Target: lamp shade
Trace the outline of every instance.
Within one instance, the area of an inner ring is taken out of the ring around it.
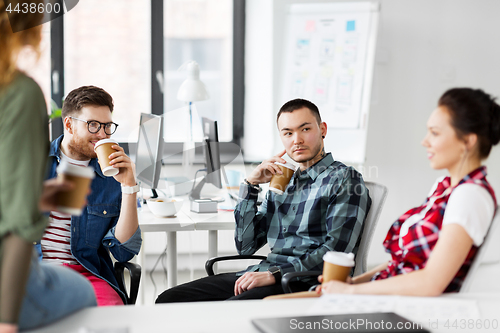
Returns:
[[[203,82],[199,78],[199,66],[196,61],[192,61],[187,64],[187,68],[188,76],[186,80],[182,83],[178,91],[177,98],[179,100],[188,102],[199,101],[209,99],[209,95]]]

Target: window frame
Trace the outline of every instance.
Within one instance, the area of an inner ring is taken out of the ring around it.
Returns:
[[[244,87],[245,21],[245,14],[246,0],[233,0],[233,99],[232,103],[233,109],[233,137],[231,142],[220,142],[221,163],[227,163],[240,152],[236,147],[241,147],[241,143],[244,133],[244,102],[245,92]],[[164,18],[164,0],[151,0],[151,114],[164,115],[164,94],[158,83],[156,73],[160,72],[164,78],[164,38],[163,34]],[[64,15],[51,21],[51,97],[60,108],[65,94],[64,87]],[[165,142],[164,155],[170,155],[174,152],[182,151],[182,142]],[[51,140],[55,139],[63,133],[62,119],[51,123]],[[196,149],[195,163],[203,161],[203,152],[201,142]],[[120,142],[128,154],[136,148],[136,143]],[[166,164],[181,164],[181,156],[177,159],[169,159]],[[57,0],[62,6],[64,0]]]
[[[221,163],[228,163],[240,152],[236,147],[241,147],[241,141],[243,137],[244,125],[243,126],[244,112],[244,70],[245,24],[245,16],[246,0],[233,0],[233,99],[232,103],[233,109],[233,139],[229,142],[220,142]],[[159,70],[164,78],[164,38],[163,34],[164,28],[164,0],[151,0],[151,48],[152,61],[151,78],[152,94],[151,98],[152,104],[151,110],[153,114],[160,115],[164,115],[164,95],[160,88],[156,78],[156,74]],[[164,155],[171,155],[182,150],[183,142],[165,142],[164,147]],[[195,163],[203,163],[203,148],[201,143],[196,143],[196,150]],[[180,164],[183,157],[179,156],[176,158],[170,158],[165,164]]]
[[[64,67],[64,15],[61,15],[51,20],[50,36],[51,40],[50,54],[51,62],[50,78],[51,86],[51,99],[54,101],[58,108],[62,108],[62,100],[64,96],[64,80],[65,76]],[[50,130],[50,137],[51,141],[54,140],[63,134],[63,122],[61,118],[52,119]],[[57,0],[56,2],[60,4],[63,9],[63,0]]]

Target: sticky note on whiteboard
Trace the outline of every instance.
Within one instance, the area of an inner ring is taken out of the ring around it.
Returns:
[[[308,32],[314,32],[315,30],[315,23],[317,23],[313,20],[309,20],[306,22],[305,31]]]
[[[346,27],[346,31],[354,31],[355,29],[355,20],[350,20],[352,21],[347,21]]]

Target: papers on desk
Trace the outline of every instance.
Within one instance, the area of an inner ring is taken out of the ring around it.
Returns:
[[[129,333],[129,331],[128,327],[112,327],[100,328],[96,328],[80,327],[78,331],[78,333]]]
[[[224,200],[223,202],[219,202],[218,206],[218,210],[227,211],[234,211],[235,207],[237,203],[237,193],[231,193],[231,191],[227,191],[223,196]]]
[[[395,296],[357,295],[327,294],[320,297],[308,311],[308,315],[331,314],[365,313],[376,312],[394,312],[415,322],[421,323],[428,328],[433,323],[439,322],[439,326],[445,325],[447,320],[452,321],[457,320],[480,319],[479,309],[476,301],[442,297],[417,297]]]
[[[221,211],[234,211],[235,207],[235,205],[231,205],[226,203],[219,203],[218,206],[218,210]]]
[[[390,312],[394,310],[394,298],[391,296],[375,296],[353,295],[331,294],[323,294],[318,300],[309,310],[308,314],[312,315],[325,314],[337,314],[360,313],[383,312]]]

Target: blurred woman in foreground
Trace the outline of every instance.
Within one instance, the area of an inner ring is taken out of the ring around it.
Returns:
[[[33,80],[17,69],[16,62],[19,52],[28,45],[37,52],[41,38],[41,25],[43,14],[11,11],[7,13],[6,2],[0,0],[0,211],[0,333],[13,332],[46,324],[84,307],[96,305],[92,287],[86,279],[70,269],[38,262],[37,256],[32,243],[43,235],[47,220],[40,210],[48,211],[54,209],[53,201],[55,193],[70,188],[72,184],[59,184],[54,181],[47,182],[43,185],[49,146],[47,109],[41,89]],[[15,8],[17,1],[11,1],[11,8]]]

